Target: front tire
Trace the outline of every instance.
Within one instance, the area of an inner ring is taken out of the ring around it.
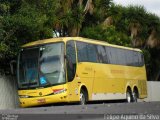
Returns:
[[[87,95],[85,91],[83,90],[81,90],[80,93],[80,105],[85,105],[87,101]]]

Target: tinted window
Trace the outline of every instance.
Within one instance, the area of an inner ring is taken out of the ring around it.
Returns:
[[[134,55],[132,51],[126,50],[124,51],[126,56],[125,55],[126,61],[126,65],[130,66],[133,65],[133,61]]]
[[[133,58],[134,62],[134,66],[139,66],[140,65],[139,62],[140,62],[138,56],[138,52],[134,51],[134,57]]]
[[[79,62],[87,62],[88,61],[87,48],[87,44],[82,42],[76,42],[77,47],[78,61]]]
[[[99,62],[104,63],[108,63],[107,53],[106,50],[104,46],[98,45],[97,48],[98,54]]]
[[[125,65],[126,65],[126,61],[125,57],[126,55],[125,54],[125,50],[123,49],[117,49],[117,60],[118,64]]]
[[[142,66],[144,65],[143,56],[140,52],[124,49],[118,48],[107,46],[97,45],[81,42],[76,42],[78,54],[78,61],[81,62],[95,62],[111,64],[121,65],[134,66]],[[97,51],[96,49],[97,47]]]
[[[123,49],[117,48],[106,46],[105,48],[106,50],[108,63],[111,64],[123,65],[132,66],[143,66],[144,64],[143,58],[143,54],[139,53],[141,52],[134,51]]]
[[[112,47],[105,46],[106,56],[107,59],[107,63],[111,63],[112,59],[111,61],[111,55],[110,48]]]
[[[68,43],[67,41],[66,50],[67,59],[66,57],[67,65],[67,74],[68,80],[69,82],[73,80],[76,72],[76,59],[75,46],[74,41],[70,41]]]
[[[97,62],[97,57],[96,46],[93,44],[86,43],[82,42],[76,42],[77,47],[78,61],[79,62]]]
[[[112,48],[114,47],[109,47],[108,52],[108,57],[111,65],[112,64],[117,64],[117,60],[116,53],[117,55],[116,49]]]
[[[138,54],[139,62],[139,66],[143,66],[144,64],[144,58],[142,53],[137,52]]]
[[[90,44],[88,44],[87,47],[88,61],[91,62],[97,62],[97,56],[96,45]]]

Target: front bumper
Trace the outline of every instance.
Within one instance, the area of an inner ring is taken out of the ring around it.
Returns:
[[[28,98],[19,98],[20,102],[20,106],[22,107],[26,107],[39,106],[48,104],[55,103],[68,102],[67,92],[63,93],[47,96],[36,97]]]

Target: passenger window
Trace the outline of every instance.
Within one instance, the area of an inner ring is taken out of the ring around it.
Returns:
[[[117,64],[117,57],[116,59],[117,55],[115,48],[111,47],[109,47],[110,54],[109,55],[110,59],[110,63],[113,64]]]
[[[98,45],[97,48],[99,61],[101,63],[108,63],[107,53],[105,47],[100,45]]]
[[[143,54],[141,53],[136,52],[138,53],[139,65],[139,66],[143,66],[144,64]]]
[[[125,57],[124,50],[123,49],[119,49],[118,47],[117,52],[117,64],[122,65],[126,65]]]
[[[67,68],[67,74],[68,82],[74,81],[73,80],[75,76],[76,70],[76,59],[75,46],[74,41],[69,41],[68,43],[67,41],[66,48],[66,52],[67,58],[66,56]]]
[[[127,66],[131,66],[132,64],[132,58],[133,60],[132,53],[128,50],[124,51],[126,52],[126,64]]]
[[[87,48],[87,44],[82,42],[76,42],[77,47],[78,61],[79,62],[87,62],[88,61]]]
[[[97,56],[96,45],[92,44],[88,44],[87,48],[88,60],[90,62],[97,62],[98,60],[97,59],[98,57]]]

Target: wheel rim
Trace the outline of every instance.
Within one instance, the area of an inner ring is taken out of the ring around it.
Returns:
[[[137,102],[137,95],[135,91],[133,93],[133,102]]]
[[[127,92],[126,99],[127,97],[127,102],[130,103],[131,101],[131,96],[129,92]]]
[[[85,97],[84,93],[82,91],[80,94],[80,103],[81,105],[85,105],[86,100]]]

